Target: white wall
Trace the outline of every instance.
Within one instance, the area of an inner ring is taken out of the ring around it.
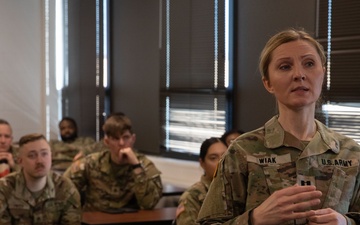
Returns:
[[[0,117],[11,123],[14,135],[14,141],[18,141],[21,136],[28,133],[37,132],[46,134],[46,106],[50,100],[50,95],[46,94],[45,84],[47,83],[45,65],[45,52],[44,11],[44,0],[0,0],[0,78]]]
[[[50,104],[50,110],[51,118],[49,122],[50,136],[57,138],[57,104],[55,87],[53,62],[54,57],[50,55],[49,60],[50,67],[48,73],[49,81],[46,80],[47,74],[45,60],[45,43],[44,0],[0,0],[0,77],[0,117],[9,121],[13,128],[15,141],[27,133],[36,132],[46,133],[46,105]],[[163,182],[173,184],[184,188],[188,187],[199,180],[203,172],[198,162],[171,159],[152,156],[148,156],[156,165],[162,173],[162,178]],[[46,81],[50,85],[50,93],[47,95],[45,87]],[[53,34],[50,34],[50,46],[54,40]],[[50,20],[49,28],[53,32],[53,24]],[[53,51],[53,46],[48,47]]]

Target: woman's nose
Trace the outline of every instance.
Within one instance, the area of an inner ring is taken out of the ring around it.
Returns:
[[[300,74],[294,77],[294,79],[295,81],[300,80],[305,80],[305,75],[301,74]]]
[[[294,66],[294,68],[293,72],[294,72],[293,76],[295,81],[301,80],[305,80],[306,79],[306,75],[304,70],[300,68],[302,67],[298,66]]]

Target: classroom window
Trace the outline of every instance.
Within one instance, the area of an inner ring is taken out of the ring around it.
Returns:
[[[339,0],[320,0],[318,14],[319,21],[318,26],[318,39],[323,46],[327,54],[327,71],[323,91],[323,103],[319,113],[319,118],[329,127],[338,132],[346,135],[360,142],[360,65],[360,2],[356,0],[350,0],[346,2]]]
[[[161,43],[161,71],[160,86],[161,144],[165,152],[173,155],[198,156],[201,143],[208,137],[220,137],[226,129],[230,119],[229,105],[231,93],[231,66],[229,44],[229,27],[230,15],[229,10],[231,1],[225,0],[202,1],[182,0],[164,0],[161,6],[162,10]]]

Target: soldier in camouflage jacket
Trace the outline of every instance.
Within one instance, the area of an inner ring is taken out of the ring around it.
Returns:
[[[316,103],[320,95],[326,70],[325,67],[326,59],[322,46],[307,33],[302,30],[290,29],[278,33],[268,41],[260,57],[260,67],[263,83],[268,92],[274,95],[278,106],[279,114],[267,122],[263,127],[243,135],[230,145],[229,149],[221,160],[198,217],[200,224],[265,224],[270,225],[293,224],[334,224],[351,225],[360,224],[360,146],[352,139],[331,130],[315,118]]]
[[[19,161],[22,170],[12,173],[0,179],[0,224],[7,225],[23,225],[27,224],[48,225],[72,225],[81,224],[81,214],[80,195],[73,183],[67,178],[62,177],[50,171],[51,163],[51,153],[50,148],[43,135],[37,134],[24,135],[20,140]]]
[[[52,170],[53,170],[61,174],[71,165],[75,157],[80,154],[85,155],[92,153],[94,148],[95,143],[96,143],[94,139],[90,137],[78,137],[78,130],[76,121],[70,117],[64,117],[59,123],[59,128],[61,140],[52,140],[51,139],[49,143],[52,151]]]
[[[108,212],[116,210],[121,210],[121,208],[152,209],[157,203],[162,195],[162,185],[160,176],[160,172],[150,160],[144,155],[137,153],[133,148],[135,140],[135,134],[132,132],[130,119],[123,115],[115,115],[108,118],[103,127],[105,135],[104,142],[108,149],[103,151],[91,154],[73,163],[71,167],[63,175],[70,178],[80,191],[84,193],[84,204],[83,209],[87,211],[103,211]]]
[[[226,147],[225,143],[218,138],[213,137],[205,140],[202,144],[200,148],[199,160],[200,164],[204,171],[204,175],[201,178],[199,182],[197,182],[187,189],[181,196],[179,200],[179,203],[176,214],[176,225],[197,225],[196,220],[200,209],[202,205],[213,177],[214,172],[216,169],[219,160],[222,154],[226,151]]]

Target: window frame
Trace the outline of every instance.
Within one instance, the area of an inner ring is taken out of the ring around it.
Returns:
[[[233,39],[232,35],[233,17],[233,1],[231,0],[214,0],[214,4],[220,1],[224,2],[224,11],[227,6],[228,8],[228,20],[225,19],[225,11],[224,14],[224,25],[223,30],[227,25],[228,33],[224,30],[224,35],[223,40],[227,39],[228,46],[226,46],[224,41],[225,54],[227,54],[227,63],[224,59],[224,75],[227,68],[228,78],[223,75],[219,75],[221,81],[225,84],[217,86],[217,83],[212,87],[208,86],[204,86],[190,82],[189,85],[176,85],[172,88],[171,81],[168,83],[169,77],[169,63],[166,57],[168,53],[169,56],[169,47],[166,41],[166,33],[169,28],[167,22],[169,19],[166,9],[169,10],[169,6],[166,4],[171,1],[164,1],[162,7],[164,10],[162,23],[162,42],[161,46],[165,46],[161,50],[161,66],[160,105],[160,115],[161,119],[160,130],[161,135],[160,139],[161,143],[160,148],[161,156],[179,159],[194,160],[198,160],[200,147],[200,142],[198,141],[199,146],[193,151],[184,151],[182,152],[177,149],[173,149],[167,146],[166,141],[166,135],[163,127],[167,122],[163,119],[170,114],[167,113],[164,99],[168,98],[171,96],[184,96],[188,95],[196,98],[196,96],[206,96],[216,98],[216,96],[220,96],[223,102],[224,116],[224,126],[222,131],[215,136],[220,137],[227,130],[232,128],[232,110],[233,88],[233,56],[232,47]],[[201,139],[201,142],[214,135],[210,135]],[[222,54],[219,58],[225,57]]]
[[[338,0],[318,0],[318,8],[317,39],[323,46],[327,54],[327,71],[325,77],[323,89],[323,98],[321,103],[321,107],[317,110],[317,117],[326,125],[337,132],[341,133],[350,137],[359,142],[360,140],[360,127],[355,125],[359,123],[360,105],[360,94],[357,89],[360,84],[360,64],[358,63],[360,60],[360,15],[357,14],[360,9],[360,2],[352,0],[344,4],[344,3]]]

